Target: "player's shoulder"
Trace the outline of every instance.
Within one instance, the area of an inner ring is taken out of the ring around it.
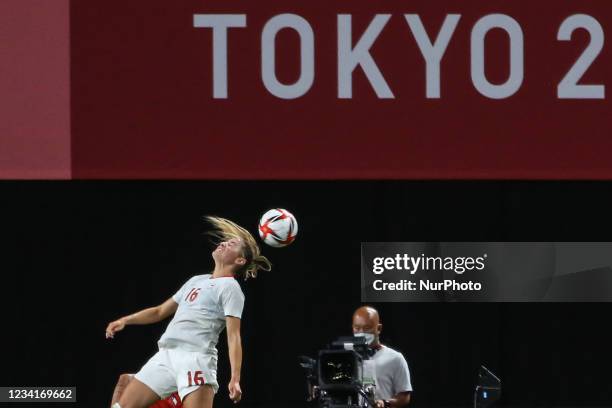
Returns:
[[[234,278],[229,277],[227,278],[220,279],[220,281],[221,285],[224,290],[228,290],[232,292],[236,292],[242,294],[240,295],[244,296],[242,289],[238,281]]]
[[[226,279],[225,280],[225,284],[228,286],[238,290],[242,291],[240,284],[237,279],[233,278],[228,278]]]

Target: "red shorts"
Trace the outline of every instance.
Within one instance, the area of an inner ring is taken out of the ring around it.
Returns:
[[[150,408],[182,408],[182,404],[179,395],[175,392],[170,396],[165,399],[161,400],[158,401],[149,407]]]

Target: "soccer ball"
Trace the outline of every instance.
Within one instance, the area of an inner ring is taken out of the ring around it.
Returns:
[[[289,245],[294,241],[298,231],[298,224],[296,219],[288,210],[278,208],[269,210],[261,217],[258,230],[261,238],[265,243],[273,247],[283,247]]]

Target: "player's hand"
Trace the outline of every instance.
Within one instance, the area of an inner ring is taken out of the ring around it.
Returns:
[[[384,404],[385,405],[383,400],[376,400],[375,402],[376,408],[384,408]]]
[[[119,331],[123,330],[125,326],[125,320],[123,319],[119,319],[109,323],[109,324],[106,329],[106,337],[107,339],[112,338],[114,338],[114,334]]]
[[[240,401],[242,397],[242,393],[241,388],[239,382],[231,379],[228,385],[230,399],[235,403],[241,402]]]

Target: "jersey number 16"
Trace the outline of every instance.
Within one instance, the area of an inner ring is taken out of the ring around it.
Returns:
[[[185,298],[185,301],[194,302],[197,297],[201,288],[192,288]]]

